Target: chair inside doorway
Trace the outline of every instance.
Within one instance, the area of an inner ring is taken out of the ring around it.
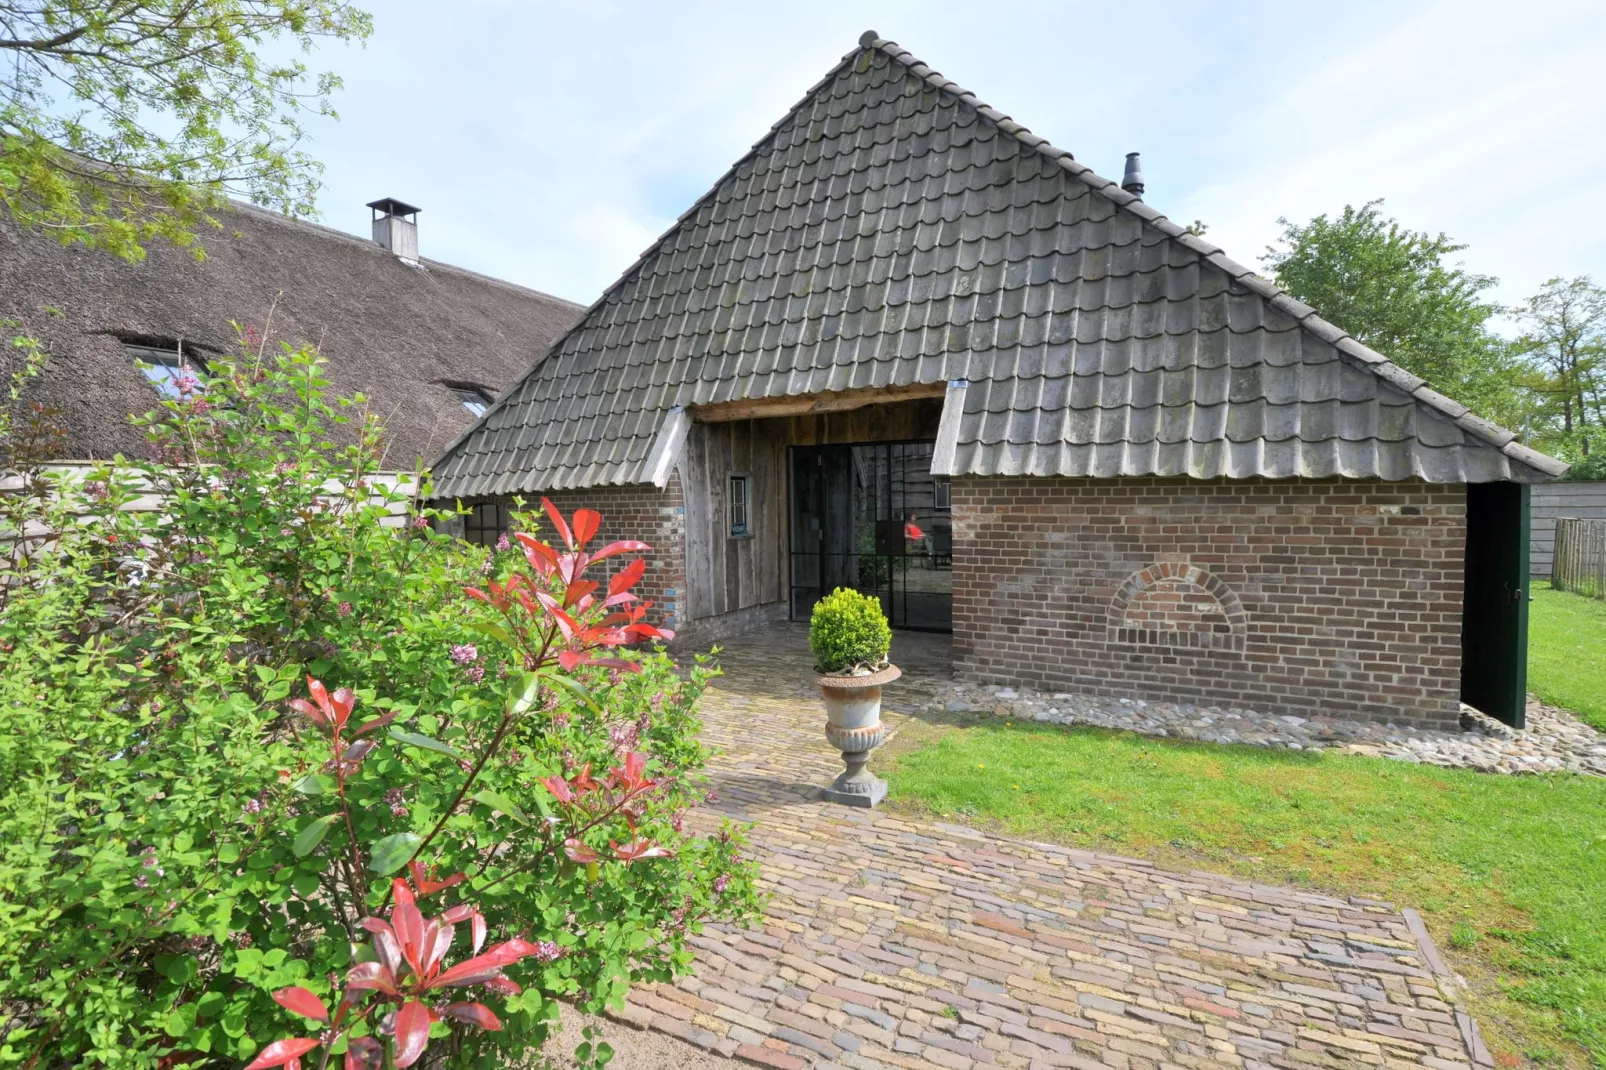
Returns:
[[[790,617],[807,621],[816,600],[837,587],[848,587],[878,598],[895,628],[945,632],[952,631],[952,535],[948,482],[931,474],[932,441],[790,447]]]

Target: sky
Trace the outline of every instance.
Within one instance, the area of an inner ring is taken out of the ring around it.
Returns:
[[[1280,233],[1279,216],[1301,221],[1379,197],[1402,224],[1462,241],[1468,269],[1500,278],[1496,299],[1516,303],[1553,276],[1606,275],[1606,7],[1600,0],[1421,0],[1058,2],[927,0],[920,2],[652,2],[519,3],[514,0],[368,0],[376,31],[366,47],[324,46],[309,63],[342,74],[338,121],[312,121],[310,151],[326,165],[319,205],[324,224],[366,235],[369,201],[388,195],[419,206],[421,254],[589,305],[870,29],[896,41],[945,75],[1104,175],[1119,179],[1125,153],[1141,150],[1149,204],[1182,223],[1201,219],[1227,255],[1252,266]]]

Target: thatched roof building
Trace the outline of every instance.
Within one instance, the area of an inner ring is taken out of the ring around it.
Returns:
[[[473,423],[476,416],[577,318],[581,307],[559,298],[417,256],[416,210],[394,201],[378,201],[374,241],[243,205],[222,213],[222,229],[201,235],[208,255],[200,263],[187,251],[157,244],[138,265],[83,248],[63,248],[49,236],[27,233],[0,219],[0,319],[19,319],[50,353],[46,373],[29,388],[28,398],[52,405],[67,434],[63,460],[88,460],[141,451],[145,443],[128,418],[152,409],[160,394],[162,370],[144,371],[136,363],[183,351],[193,355],[227,352],[237,344],[233,322],[263,326],[272,310],[272,338],[320,345],[339,394],[365,393],[389,430],[386,468],[405,470],[429,461]]]

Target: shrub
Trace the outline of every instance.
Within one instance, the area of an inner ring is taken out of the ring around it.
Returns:
[[[689,829],[703,790],[695,704],[712,670],[699,662],[682,675],[661,651],[624,651],[659,636],[631,590],[644,572],[644,543],[591,547],[600,517],[545,511],[559,546],[535,538],[535,517],[522,516],[516,547],[493,552],[442,536],[377,474],[383,432],[355,400],[332,400],[315,353],[257,349],[220,364],[146,420],[154,458],[108,464],[77,483],[29,470],[23,492],[0,499],[0,530],[54,533],[0,550],[0,971],[0,1066],[286,1066],[345,1053],[347,1066],[504,1065],[544,1040],[561,997],[592,1011],[619,1004],[630,983],[670,978],[691,964],[686,938],[708,920],[741,921],[754,913],[753,867],[730,828]],[[161,497],[161,512],[128,509],[141,494]],[[586,578],[598,563],[620,566],[608,580]],[[416,948],[421,932],[439,935],[426,955]],[[318,1024],[301,1037],[296,1015]]]
[[[876,669],[885,666],[891,643],[891,631],[878,599],[847,588],[838,588],[815,604],[810,624],[810,644],[818,671],[828,674],[846,673],[859,669]]]

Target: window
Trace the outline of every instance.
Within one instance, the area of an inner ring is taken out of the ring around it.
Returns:
[[[728,499],[729,537],[747,537],[751,535],[750,513],[751,513],[750,477],[745,474],[730,474],[728,478]]]
[[[454,386],[452,388],[468,412],[476,419],[482,416],[491,404],[493,400],[489,394],[479,388],[468,386]]]
[[[936,477],[934,487],[934,508],[939,509],[950,509],[951,481],[946,477]]]
[[[500,539],[508,533],[511,525],[511,511],[505,501],[483,501],[474,504],[470,513],[464,517],[464,536],[467,541],[488,547],[496,545]]]
[[[157,345],[124,343],[125,350],[141,367],[141,371],[163,397],[177,399],[187,391],[192,392],[202,388],[201,376],[205,364],[185,355],[181,342],[169,345]]]

